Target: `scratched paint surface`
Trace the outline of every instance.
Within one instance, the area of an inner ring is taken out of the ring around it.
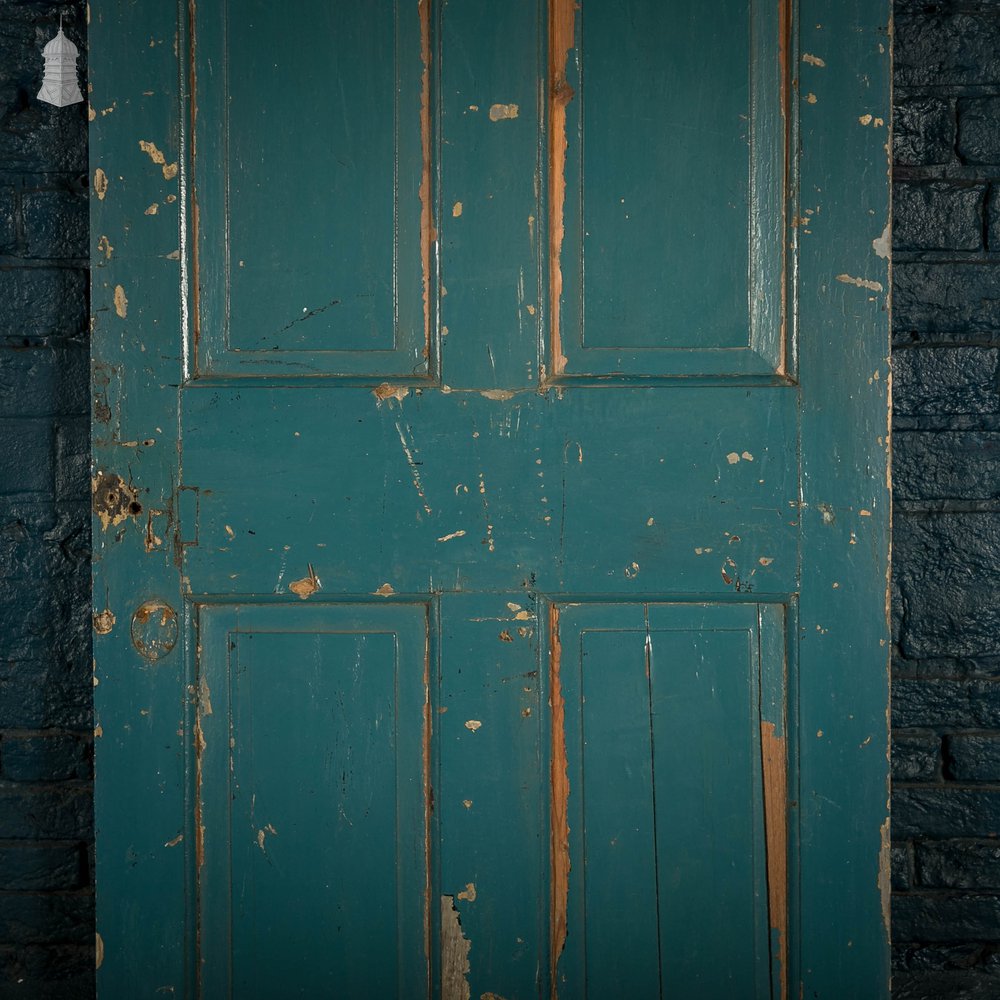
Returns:
[[[92,122],[94,335],[95,699],[97,708],[99,985],[103,996],[439,996],[445,999],[603,996],[887,996],[885,839],[887,471],[886,134],[859,119],[888,120],[888,5],[836,0],[728,0],[722,4],[533,0],[500,5],[413,2],[353,7],[94,1],[91,22],[94,100],[118,109]]]

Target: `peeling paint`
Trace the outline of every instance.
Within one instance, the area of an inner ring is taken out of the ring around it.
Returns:
[[[322,587],[321,582],[310,563],[307,567],[308,571],[307,576],[297,580],[293,581],[289,584],[289,590],[299,596],[299,598],[304,600],[309,598],[313,594]]]
[[[482,390],[479,394],[488,399],[502,401],[508,400],[514,397],[515,392],[507,389],[492,389],[490,390]]]
[[[119,284],[115,286],[113,297],[115,311],[118,316],[123,319],[127,317],[128,300],[122,285]]]
[[[392,585],[387,582],[381,585],[377,590],[373,592],[373,596],[391,596],[396,593]]]
[[[383,382],[372,390],[372,392],[378,404],[388,399],[394,399],[400,402],[409,394],[410,390],[408,386],[402,385],[393,385],[387,382]]]
[[[463,203],[460,201],[456,201],[452,208],[452,215],[454,218],[458,218],[462,216],[463,210]]]
[[[855,286],[878,292],[883,292],[883,287],[880,282],[873,280],[854,277],[844,273],[836,276],[836,280],[841,283],[850,284]]]
[[[519,114],[519,105],[515,103],[494,103],[490,108],[488,114],[491,121],[509,120],[516,119]]]
[[[164,179],[170,180],[177,176],[178,168],[178,162],[167,163],[166,158],[162,151],[152,142],[145,140],[139,140],[139,148],[149,156],[153,163],[161,166]]]
[[[480,720],[470,719],[464,723],[465,728],[472,732],[476,732],[482,727],[482,723]]]
[[[93,627],[95,632],[100,635],[106,635],[111,632],[116,622],[116,616],[109,608],[105,608],[104,610],[93,615]]]
[[[470,970],[469,956],[471,944],[462,931],[460,916],[455,906],[454,896],[441,895],[441,1000],[470,1000],[471,993],[468,978]]]
[[[822,68],[827,66],[826,65],[825,61],[819,57],[809,53],[803,53],[801,58],[803,63]]]
[[[99,932],[95,934],[95,968],[100,969],[103,963],[104,957],[104,943],[101,935]]]
[[[558,376],[564,371],[567,360],[562,351],[561,326],[561,302],[563,287],[561,260],[562,245],[565,236],[566,156],[568,147],[567,124],[567,108],[574,95],[566,75],[569,52],[574,46],[575,19],[576,5],[574,0],[549,0],[549,171],[550,187],[549,250],[550,342],[552,374]]]
[[[129,517],[138,517],[143,508],[138,499],[138,492],[132,485],[127,483],[118,474],[99,472],[92,479],[92,510],[100,519],[103,530],[107,531],[109,527],[121,524]]]
[[[101,167],[95,169],[93,188],[99,200],[104,201],[108,187],[108,179],[106,173]]]
[[[787,761],[785,739],[777,735],[775,723],[762,720],[760,724],[767,868],[769,920],[777,951],[776,957],[780,965],[780,999],[787,1000],[788,913],[787,908]]]
[[[98,252],[104,254],[106,260],[110,260],[114,249],[106,235],[101,235],[97,243],[97,248]]]
[[[550,645],[549,668],[549,700],[551,711],[550,800],[550,954],[549,958],[550,978],[550,997],[554,1000],[558,999],[558,963],[565,946],[567,934],[568,886],[570,868],[568,810],[569,786],[565,726],[565,704],[561,687],[561,643],[559,633],[559,607],[553,604],[549,608]]]
[[[437,542],[447,542],[456,538],[464,537],[466,534],[466,530],[458,530],[437,538]]]
[[[477,891],[474,883],[466,883],[466,888],[458,893],[457,899],[473,902],[477,899]]]
[[[880,843],[877,885],[880,895],[881,910],[883,926],[887,937],[890,932],[891,873],[890,828],[890,820],[887,816],[880,828]]]
[[[891,223],[887,222],[885,227],[881,235],[871,242],[877,256],[883,259],[889,259],[891,251]]]

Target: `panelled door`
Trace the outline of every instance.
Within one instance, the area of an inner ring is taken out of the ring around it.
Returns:
[[[99,978],[101,997],[706,998],[878,997],[887,995],[887,241],[888,4],[857,0],[381,0],[377,3],[97,0],[91,4],[94,365],[94,576]]]

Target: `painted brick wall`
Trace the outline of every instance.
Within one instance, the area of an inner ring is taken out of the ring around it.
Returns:
[[[59,110],[36,101],[42,45],[53,35],[63,12],[67,32],[81,47],[85,32],[84,3],[0,0],[0,996],[32,1000],[89,997],[93,992],[94,941],[91,882],[92,804],[91,767],[92,719],[89,638],[88,273],[86,104]]]
[[[1000,0],[896,1],[895,213],[895,665],[894,916],[896,996],[904,1000],[1000,997],[1000,780],[1000,430],[1000,183],[1000,61]],[[84,3],[0,0],[0,749],[0,997],[71,998],[92,996],[91,799],[87,329],[86,105],[57,110],[35,102],[42,45],[64,12],[68,32],[84,50]]]
[[[897,998],[1000,998],[1000,774],[1000,390],[1000,4],[997,0],[897,1],[895,7],[894,184],[894,555],[896,652],[893,691],[894,983]]]

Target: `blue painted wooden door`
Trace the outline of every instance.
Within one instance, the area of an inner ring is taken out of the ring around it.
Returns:
[[[887,989],[886,756],[888,4],[857,0],[583,0],[179,3],[98,0],[91,5],[94,330],[95,695],[97,704],[99,985],[103,998],[131,997],[758,998],[884,996]]]

